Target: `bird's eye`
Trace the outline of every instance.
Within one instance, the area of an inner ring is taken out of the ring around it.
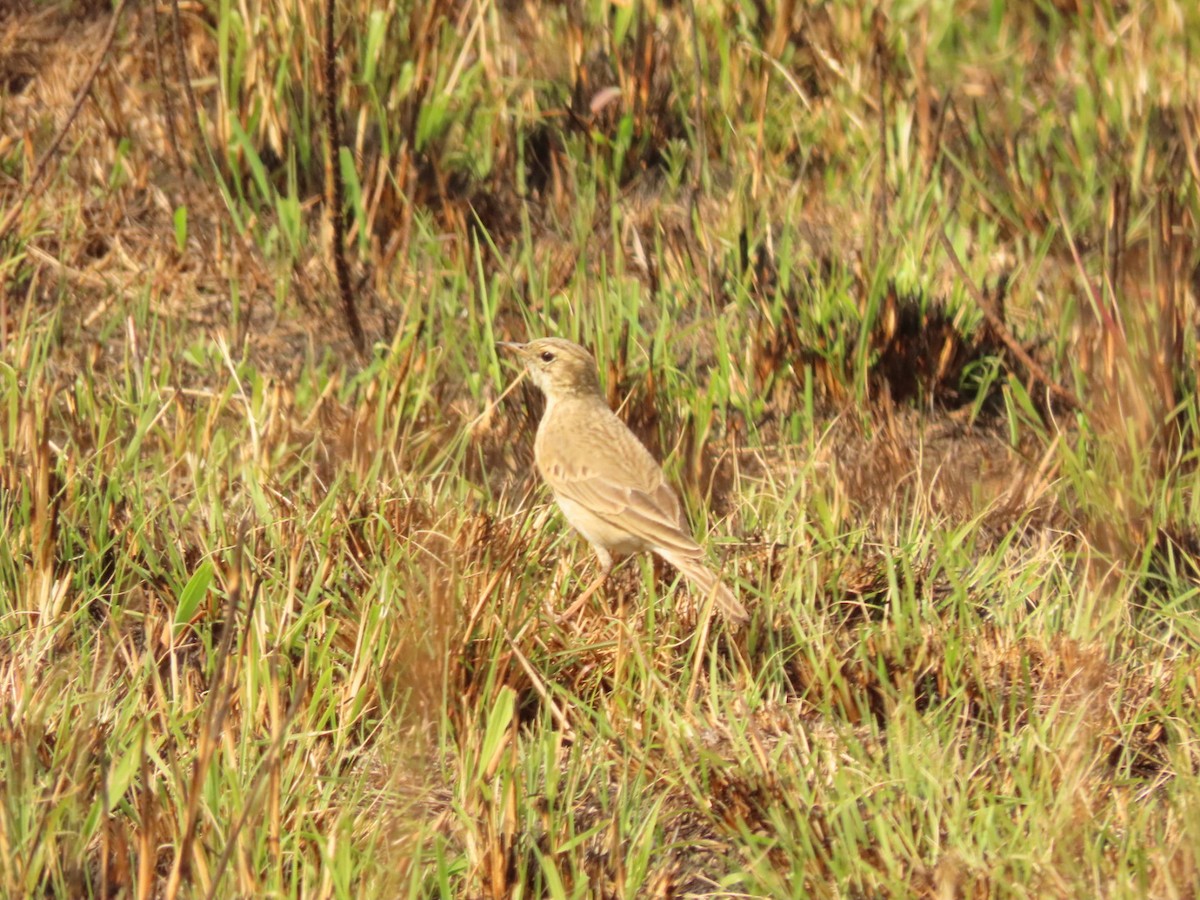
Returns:
[[[555,356],[552,352],[547,350],[548,351],[543,351],[540,355],[541,361],[548,363],[554,360]]]

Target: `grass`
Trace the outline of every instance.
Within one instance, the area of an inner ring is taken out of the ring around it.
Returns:
[[[341,312],[324,201],[322,6],[211,2],[173,10],[125,9],[114,47],[42,182],[33,176],[111,20],[107,4],[22,4],[0,21],[0,210],[23,204],[0,259],[0,893],[11,897],[444,896],[1182,897],[1200,887],[1196,402],[1197,144],[1192,65],[1200,21],[1178,4],[834,4],[676,4],[375,4],[346,0],[337,8],[338,106],[353,294],[372,348],[357,355]],[[527,385],[498,400],[514,377],[493,342],[544,333],[593,346],[611,403],[665,464],[695,527],[753,615],[740,635],[704,615],[672,572],[647,558],[624,563],[601,599],[568,624],[554,617],[591,579],[593,562],[530,469],[540,398]]]

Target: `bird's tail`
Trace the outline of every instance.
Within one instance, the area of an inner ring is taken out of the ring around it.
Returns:
[[[724,618],[734,625],[740,626],[746,623],[749,617],[745,608],[720,578],[699,559],[659,550],[659,554],[669,563],[689,580],[700,593],[705,602],[711,595]]]

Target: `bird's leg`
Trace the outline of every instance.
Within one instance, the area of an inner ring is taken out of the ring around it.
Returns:
[[[598,575],[584,591],[556,620],[560,623],[571,620],[584,606],[596,591],[600,589],[606,582],[613,566],[613,557],[606,549],[599,547],[594,547],[600,564],[600,570]]]

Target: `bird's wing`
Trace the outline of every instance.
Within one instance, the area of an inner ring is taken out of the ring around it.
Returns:
[[[664,483],[653,494],[627,485],[616,484],[584,466],[572,471],[561,471],[546,479],[559,498],[574,502],[615,528],[642,539],[646,544],[687,555],[693,555],[699,551],[699,546],[681,527],[678,511],[678,502],[670,488]]]
[[[584,428],[561,438],[570,442],[577,452],[556,455],[543,470],[543,476],[556,494],[579,505],[616,527],[637,535],[649,544],[689,555],[699,552],[699,547],[686,531],[678,498],[665,479],[661,467],[631,431],[611,413],[607,416],[594,416]],[[590,447],[592,452],[579,452]]]

